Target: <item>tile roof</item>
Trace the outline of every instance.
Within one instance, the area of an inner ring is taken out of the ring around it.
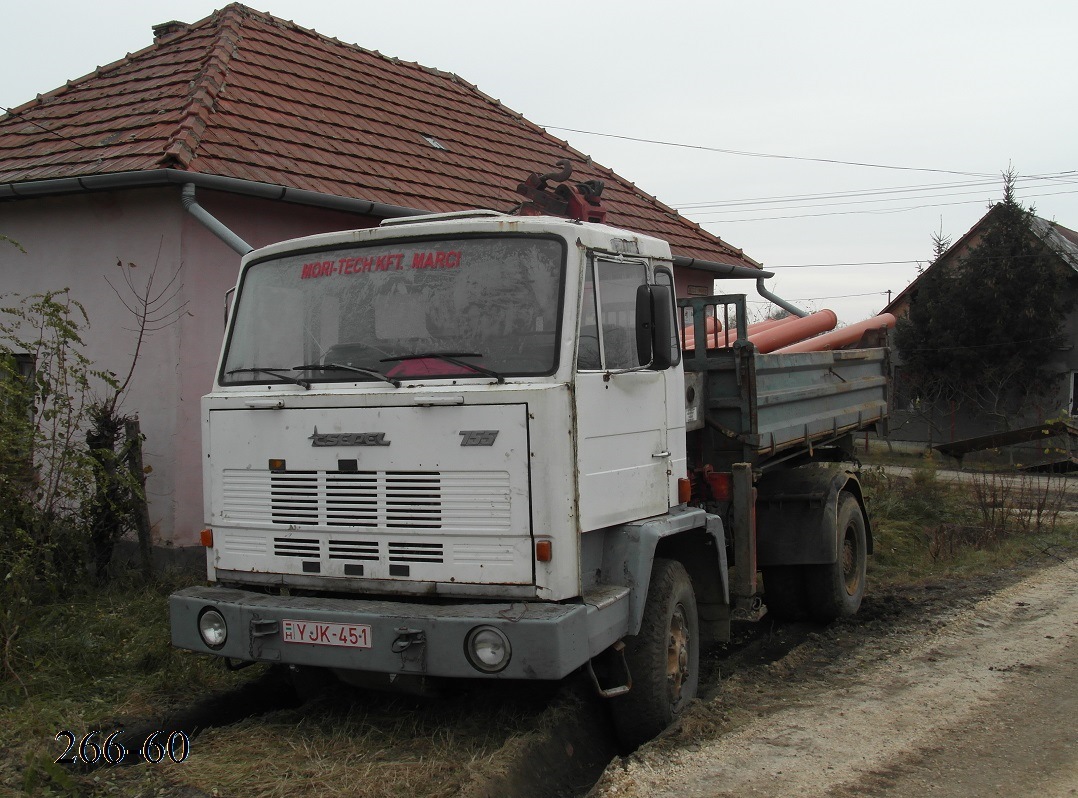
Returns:
[[[568,157],[574,161],[574,180],[603,179],[609,223],[667,239],[678,255],[751,266],[759,264],[606,168],[594,162],[459,77],[342,42],[238,4],[231,4],[197,23],[156,25],[153,45],[43,95],[0,118],[0,184],[168,168],[241,179],[431,211],[449,211],[481,206],[506,211],[522,199],[514,189],[530,172],[550,172],[556,160]]]

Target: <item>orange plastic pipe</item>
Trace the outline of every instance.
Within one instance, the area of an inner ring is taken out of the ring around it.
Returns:
[[[780,319],[769,319],[751,324],[747,326],[747,334],[751,336],[765,330],[795,322],[799,317],[791,315]],[[716,335],[724,329],[721,323],[713,317],[707,317],[707,331],[709,344],[719,344],[726,345],[725,335],[720,341]],[[683,349],[693,350],[695,345],[693,326],[686,327]],[[730,332],[733,337],[728,341],[731,345],[736,338],[736,330],[731,328]]]
[[[707,339],[709,345],[713,343],[718,347],[718,333],[722,331],[723,327],[720,321],[714,317],[708,316],[705,320],[705,328]],[[694,350],[695,346],[695,339],[694,326],[690,325],[685,328],[682,343],[682,349],[688,351]],[[734,330],[733,334],[736,339],[736,330]]]
[[[891,328],[895,326],[896,320],[894,314],[886,313],[878,316],[810,339],[804,340],[774,351],[778,354],[788,354],[804,352],[826,351],[857,343],[867,331],[883,328]]]
[[[823,310],[805,317],[798,317],[794,321],[767,329],[748,337],[760,353],[769,353],[816,335],[834,329],[838,321],[837,316],[832,310]]]
[[[768,319],[763,321],[748,325],[747,331],[750,336],[768,329],[796,321],[799,317],[791,315],[778,319]]]

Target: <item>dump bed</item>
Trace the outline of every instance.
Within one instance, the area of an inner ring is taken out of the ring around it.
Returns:
[[[746,338],[744,324],[744,296],[738,295],[681,300],[683,329],[688,336],[684,353],[688,430],[701,430],[704,460],[719,469],[737,461],[761,465],[768,461],[812,449],[855,431],[876,427],[886,419],[888,403],[888,360],[886,347],[787,354],[760,354]],[[706,322],[709,316],[718,319],[718,324]]]

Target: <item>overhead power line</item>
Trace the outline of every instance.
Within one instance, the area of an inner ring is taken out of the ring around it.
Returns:
[[[670,147],[699,150],[737,156],[810,162],[902,171],[925,172],[984,178],[995,177],[995,174],[932,168],[903,166],[823,158],[743,151],[709,146],[653,139],[556,126],[542,125],[545,129],[561,131]]]
[[[5,113],[20,119],[40,129],[45,132],[71,143],[82,149],[90,149],[86,145],[67,136],[43,125],[19,112],[0,105],[0,109]]]
[[[985,200],[965,200],[956,202],[936,203],[931,203],[888,209],[873,209],[837,211],[742,218],[713,218],[700,223],[705,224],[730,224],[734,223],[821,217],[865,214],[876,215],[882,215],[900,213],[928,208],[943,207],[981,203]],[[1072,191],[1052,192],[1033,194],[1023,194],[1019,199],[1025,199],[1072,194],[1078,193],[1078,189]]]
[[[810,268],[825,267],[871,266],[880,265],[891,265],[914,264],[925,262],[923,258],[920,260],[905,260],[866,262],[833,263],[788,264],[784,265],[768,266],[768,269]]]
[[[937,193],[953,189],[974,188],[999,188],[999,180],[979,180],[894,187],[851,190],[741,199],[733,199],[671,205],[681,211],[699,211],[707,209],[727,209],[719,211],[730,213],[750,210],[753,206],[770,205],[785,205],[796,202],[806,202],[817,203],[812,206],[789,205],[789,207],[824,207],[828,205],[887,202],[907,198],[896,195],[916,194],[915,199],[943,196],[960,196],[963,192],[941,194]],[[1036,180],[1042,185],[1046,182],[1050,185],[1072,185],[1078,182],[1078,172],[1060,172],[1052,175],[1018,178],[1018,182]],[[826,202],[829,200],[856,200],[853,202]],[[891,199],[875,199],[879,197],[891,197]]]

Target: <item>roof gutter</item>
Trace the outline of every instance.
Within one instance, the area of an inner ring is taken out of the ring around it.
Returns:
[[[701,259],[675,255],[672,260],[675,266],[700,270],[713,274],[717,278],[730,278],[757,279],[774,277],[774,273],[759,269],[731,264],[727,264]]]
[[[230,177],[164,168],[155,170],[134,171],[54,179],[0,184],[0,201],[37,198],[65,194],[177,185],[183,186],[185,208],[235,250],[243,254],[251,250],[250,246],[198,205],[194,198],[195,188],[226,192],[275,201],[283,201],[385,219],[425,215],[431,211],[323,193]],[[775,274],[764,270],[683,256],[673,256],[674,265],[711,273],[718,278],[757,279],[761,295],[801,317],[806,313],[765,292],[762,285],[763,278],[771,278]]]
[[[56,179],[0,184],[0,200],[29,199],[53,195],[175,185],[187,185],[276,201],[284,201],[381,218],[423,215],[431,211],[386,204],[363,199],[357,199],[235,178],[166,168],[154,170],[125,172]]]

